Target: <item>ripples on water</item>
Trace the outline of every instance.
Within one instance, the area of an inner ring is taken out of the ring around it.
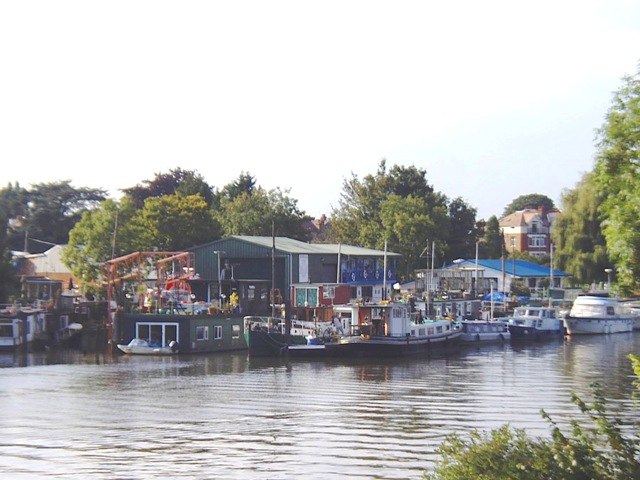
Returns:
[[[542,407],[562,426],[580,413],[570,400],[572,390],[588,397],[590,381],[601,381],[613,409],[622,409],[624,421],[637,424],[640,415],[630,400],[634,380],[626,354],[639,351],[639,333],[569,339],[564,342],[517,346],[490,346],[468,349],[448,358],[408,359],[379,362],[315,362],[248,358],[245,353],[167,357],[90,356],[72,352],[55,352],[22,358],[2,356],[0,366],[29,365],[25,368],[0,368],[0,476],[4,478],[152,479],[156,478],[283,479],[336,479],[340,478],[419,479],[437,458],[435,451],[447,434],[496,428],[507,422],[535,437],[549,435],[548,426],[539,414]]]

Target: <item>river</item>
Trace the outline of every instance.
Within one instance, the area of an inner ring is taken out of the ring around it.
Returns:
[[[373,361],[290,361],[273,358],[249,358],[245,352],[209,355],[162,357],[112,356],[63,351],[24,355],[0,354],[0,375],[0,477],[11,479],[152,479],[181,478],[204,479],[418,479],[438,458],[436,450],[447,434],[493,429],[507,423],[534,436],[549,436],[550,429],[539,413],[542,408],[563,427],[581,414],[569,398],[573,391],[590,400],[590,383],[597,380],[604,388],[610,407],[628,425],[640,423],[640,412],[631,399],[634,378],[627,354],[640,352],[640,332],[600,336],[586,336],[539,344],[487,346],[466,348],[448,357]]]

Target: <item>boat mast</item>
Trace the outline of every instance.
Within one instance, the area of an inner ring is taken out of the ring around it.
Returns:
[[[270,302],[271,300],[271,317],[274,318],[275,316],[275,229],[274,222],[272,219],[272,249],[271,268],[272,272]]]

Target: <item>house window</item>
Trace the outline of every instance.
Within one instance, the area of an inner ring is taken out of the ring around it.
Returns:
[[[546,236],[544,235],[529,235],[528,238],[528,246],[531,247],[545,247],[546,245]]]
[[[323,287],[323,298],[326,299],[331,299],[335,298],[335,287],[333,286],[327,286]]]
[[[296,306],[315,306],[319,305],[318,298],[318,288],[296,288],[295,292]]]
[[[196,329],[196,340],[199,341],[203,341],[208,340],[209,336],[209,327],[207,326],[197,326]]]
[[[214,326],[214,340],[217,340],[222,339],[222,326],[217,325],[219,326]]]

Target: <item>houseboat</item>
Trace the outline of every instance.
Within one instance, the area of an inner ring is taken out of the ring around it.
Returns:
[[[508,342],[512,336],[509,330],[509,326],[507,322],[499,320],[463,320],[459,322],[461,333],[461,341],[469,343],[502,342]]]

